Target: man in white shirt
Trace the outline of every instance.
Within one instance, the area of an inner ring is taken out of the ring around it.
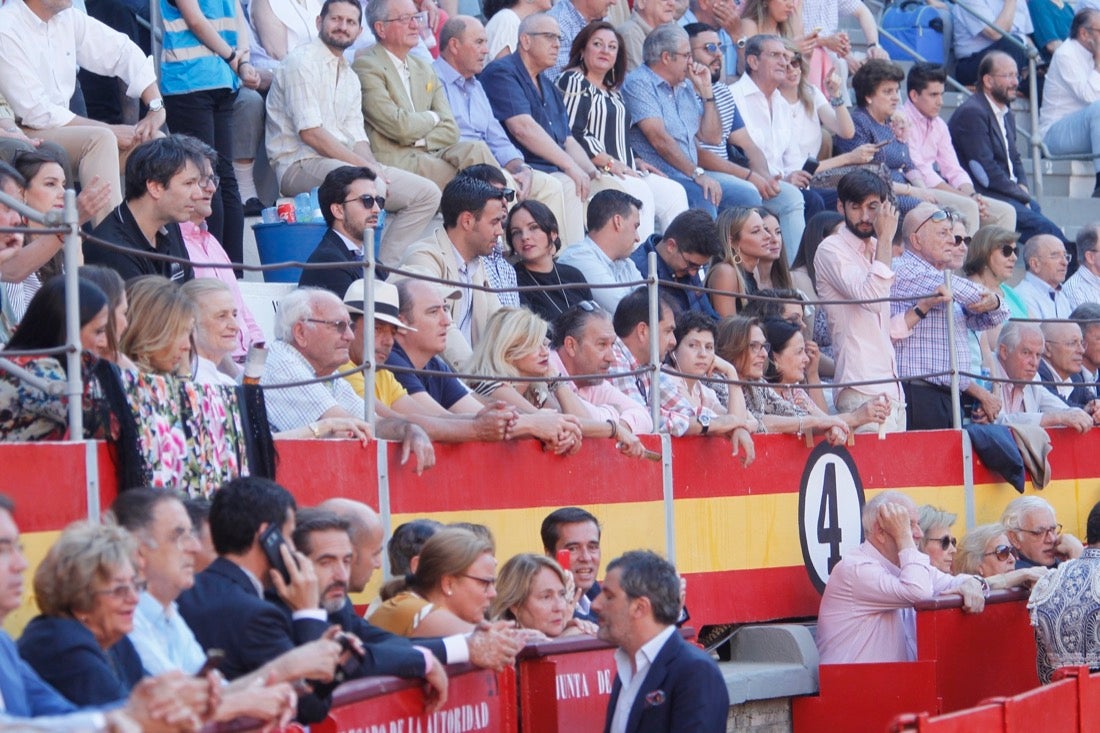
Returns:
[[[1075,309],[1085,303],[1100,303],[1100,252],[1097,248],[1100,243],[1100,223],[1092,223],[1081,228],[1076,235],[1076,247],[1078,267],[1077,271],[1065,281],[1062,289],[1071,307]]]
[[[1026,42],[1025,37],[1031,34],[1034,29],[1026,0],[969,0],[964,7],[953,6],[953,32],[955,53],[957,60],[955,75],[961,84],[973,84],[981,77],[978,67],[982,58],[994,50],[1010,55],[1021,69],[1027,70],[1027,57],[1025,49],[1017,45]],[[984,19],[989,19],[998,30],[988,27]]]
[[[292,196],[320,185],[329,172],[345,165],[369,167],[378,178],[378,193],[384,197],[388,218],[380,241],[379,262],[396,267],[405,249],[421,235],[438,209],[441,191],[432,181],[399,168],[382,164],[375,158],[365,130],[360,83],[342,53],[361,33],[361,9],[358,1],[340,0],[326,3],[317,21],[319,37],[291,51],[276,71],[267,99],[266,148],[284,195]]]
[[[621,283],[621,288],[593,288],[593,298],[604,310],[613,313],[619,301],[638,285],[626,285],[643,279],[630,255],[639,240],[640,210],[642,202],[626,193],[611,188],[596,194],[589,203],[587,214],[588,235],[578,243],[563,250],[558,259],[558,263],[570,265],[580,270],[589,284],[602,284]]]
[[[165,122],[164,105],[157,84],[153,62],[129,38],[72,7],[72,0],[10,0],[0,10],[0,70],[0,93],[11,106],[21,127],[31,137],[54,142],[65,149],[83,187],[90,186],[95,176],[106,182],[111,189],[110,205],[94,218],[95,225],[122,201],[119,171],[131,149],[157,135]],[[148,104],[149,113],[135,125],[110,125],[76,115],[69,110],[69,103],[75,91],[77,68],[124,80],[127,95]]]
[[[1038,370],[1040,381],[1056,383],[1045,385],[1045,389],[1059,397],[1071,406],[1084,408],[1090,414],[1096,411],[1096,405],[1092,404],[1097,396],[1094,384],[1086,384],[1086,376],[1082,373],[1085,349],[1084,338],[1081,326],[1071,322],[1051,321],[1040,324],[1045,341],[1044,355]]]
[[[607,709],[605,729],[611,733],[654,733],[673,730],[708,731],[725,730],[729,701],[726,684],[714,660],[700,649],[685,642],[680,636],[675,625],[681,611],[680,580],[673,565],[650,551],[630,551],[610,562],[600,593],[591,606],[599,619],[599,638],[618,647],[614,655],[617,672]]]
[[[1044,85],[1040,113],[1039,133],[1053,155],[1080,155],[1087,156],[1100,154],[1100,11],[1093,9],[1082,9],[1077,12],[1071,24],[1070,38],[1060,45],[1053,54]],[[1100,197],[1100,157],[1092,160],[1096,173],[1096,187],[1091,195],[1095,198]]]
[[[1068,318],[1072,308],[1062,289],[1070,259],[1062,242],[1052,235],[1035,235],[1025,242],[1023,250],[1026,272],[1024,279],[1015,287],[1015,291],[1026,303],[1030,317],[1047,319]]]

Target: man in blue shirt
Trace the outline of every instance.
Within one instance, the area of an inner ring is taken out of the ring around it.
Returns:
[[[649,276],[648,256],[651,251],[657,253],[656,264],[658,280],[662,283],[669,283],[701,287],[703,283],[698,274],[700,269],[721,254],[721,241],[716,225],[708,213],[698,209],[693,209],[676,216],[663,235],[653,235],[635,250],[631,258],[644,278]],[[676,287],[660,287],[660,292],[676,303],[678,311],[697,310],[718,317],[705,293]]]

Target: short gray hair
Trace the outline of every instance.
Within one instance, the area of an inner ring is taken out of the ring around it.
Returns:
[[[43,615],[54,617],[72,616],[79,612],[88,612],[94,608],[97,591],[104,590],[99,585],[111,582],[112,576],[126,563],[137,569],[135,540],[126,530],[115,524],[98,524],[81,520],[66,527],[37,568],[34,577],[34,588],[36,601]]]
[[[1037,324],[1029,322],[1008,321],[1004,326],[999,334],[997,343],[998,347],[1003,346],[1010,351],[1015,351],[1019,346],[1024,335],[1029,333],[1036,335],[1045,342],[1045,338],[1041,329]]]
[[[751,37],[746,41],[744,49],[745,57],[752,56],[760,57],[763,53],[764,45],[769,42],[776,42],[784,45],[784,39],[778,35],[770,34],[758,34]]]
[[[520,22],[517,33],[521,35],[533,33],[533,27],[540,21],[547,18],[551,18],[557,23],[556,19],[544,12],[539,12],[527,16]]]
[[[865,535],[871,535],[877,520],[877,515],[880,507],[887,503],[896,503],[915,507],[915,502],[904,493],[894,490],[886,490],[878,494],[866,502],[861,513],[861,522]]]
[[[390,0],[371,0],[367,3],[365,19],[369,29],[376,39],[378,39],[378,34],[374,27],[376,23],[383,21],[387,18],[389,11]]]
[[[676,23],[668,23],[657,27],[645,38],[643,45],[643,62],[648,66],[652,66],[658,63],[664,53],[676,53],[681,42],[689,40],[687,32]]]
[[[1078,322],[1086,336],[1089,331],[1096,328],[1100,328],[1100,304],[1091,302],[1085,302],[1076,307],[1069,317]]]
[[[1040,510],[1049,511],[1052,516],[1056,516],[1053,506],[1043,498],[1034,495],[1019,497],[1010,502],[1006,507],[1001,517],[1001,525],[1007,530],[1016,530],[1020,529],[1022,519],[1031,512]]]
[[[969,531],[960,541],[957,553],[954,559],[952,569],[955,574],[977,574],[985,553],[985,547],[990,540],[1006,532],[1005,527],[999,523],[992,523],[976,527]]]
[[[644,597],[648,599],[655,619],[658,623],[669,625],[676,623],[681,613],[680,580],[675,568],[672,564],[652,551],[644,550],[628,551],[612,561],[607,568],[608,573],[616,569],[620,569],[620,584],[624,593],[631,599]]]
[[[929,505],[921,505],[918,511],[918,523],[923,534],[919,549],[923,550],[928,539],[928,534],[932,528],[938,527],[949,528],[957,521],[957,514]]]
[[[296,324],[308,318],[312,315],[314,305],[321,301],[326,300],[342,305],[342,301],[334,294],[327,290],[316,288],[308,287],[295,289],[281,298],[277,304],[274,330],[277,339],[288,343],[293,342],[293,329]]]

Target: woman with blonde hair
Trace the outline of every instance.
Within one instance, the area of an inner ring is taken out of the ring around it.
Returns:
[[[195,323],[195,309],[191,300],[177,284],[161,276],[149,275],[133,279],[126,287],[131,317],[129,325],[121,340],[120,348],[135,364],[140,371],[164,375],[189,375],[192,346],[192,335]]]
[[[496,563],[491,542],[465,529],[448,526],[436,532],[423,545],[412,572],[396,583],[396,594],[382,604],[369,618],[371,623],[392,633],[408,637],[432,637],[471,632],[484,619],[496,594]]]
[[[572,617],[575,585],[571,576],[552,559],[544,555],[526,553],[517,555],[508,560],[501,569],[497,585],[497,595],[490,608],[490,619],[514,620],[519,628],[539,632],[547,638],[584,634],[595,635],[597,624]]]
[[[720,291],[724,294],[709,293],[711,304],[720,317],[735,315],[743,305],[743,300],[735,296],[742,294],[755,294],[759,289],[754,271],[762,259],[767,256],[770,236],[764,226],[763,219],[757,209],[748,207],[730,207],[720,213],[717,220],[717,227],[723,239],[723,254],[720,260],[714,262],[708,270],[704,286]]]
[[[1029,587],[1047,572],[1047,568],[1039,566],[1016,570],[1015,565],[1018,555],[1009,540],[1004,526],[998,522],[976,527],[970,530],[960,542],[952,564],[952,569],[955,574],[973,574],[985,578],[991,589],[1002,589],[1022,586]]]

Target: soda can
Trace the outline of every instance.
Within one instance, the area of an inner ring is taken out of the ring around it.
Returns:
[[[286,202],[278,205],[277,209],[278,217],[283,221],[287,223],[296,223],[295,208],[295,204],[292,202]]]

